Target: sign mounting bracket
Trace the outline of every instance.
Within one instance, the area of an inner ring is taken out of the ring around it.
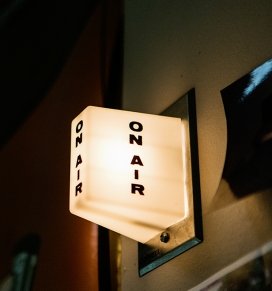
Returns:
[[[186,150],[186,158],[190,162],[187,168],[187,186],[189,194],[188,197],[188,214],[186,218],[167,228],[162,233],[157,235],[145,244],[138,243],[138,258],[139,276],[142,276],[177,256],[202,242],[203,238],[202,225],[201,202],[199,174],[197,137],[196,111],[195,96],[195,90],[191,89],[187,94],[179,99],[165,110],[161,115],[181,118],[186,121],[186,130],[187,138],[189,141]]]

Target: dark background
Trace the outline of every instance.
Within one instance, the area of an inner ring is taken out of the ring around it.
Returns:
[[[80,34],[99,1],[95,0],[80,0],[76,1],[52,0],[47,1],[23,0],[0,1],[0,85],[1,104],[0,108],[1,128],[1,146],[6,143],[14,132],[33,110],[46,94],[56,79],[73,48]]]

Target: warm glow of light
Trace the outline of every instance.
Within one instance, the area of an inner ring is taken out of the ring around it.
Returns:
[[[187,176],[188,166],[186,156],[188,146],[184,120],[177,118],[108,109],[90,106],[74,119],[72,123],[70,197],[70,212],[136,240],[145,243],[163,230],[185,218],[188,214],[188,201]],[[130,134],[135,136],[139,144],[135,142],[130,143]]]
[[[188,139],[187,135],[189,134],[186,130],[187,127],[188,129],[188,121],[186,120],[182,120],[181,134],[182,138],[181,137],[182,143],[182,160],[183,170],[182,170],[184,182],[183,184],[184,188],[184,210],[185,208],[184,214],[184,218],[188,217],[189,213],[189,209],[188,196],[189,195],[188,190],[188,183],[190,183],[188,176],[188,171],[190,171],[188,161],[188,157],[187,157],[189,149]]]

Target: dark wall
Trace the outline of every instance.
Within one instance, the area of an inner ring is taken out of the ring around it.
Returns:
[[[20,124],[48,93],[48,91],[56,79],[73,48],[77,39],[85,25],[97,5],[98,0],[80,0],[75,3],[62,0],[51,1],[18,0],[20,1],[1,1],[0,6],[0,75],[1,115],[0,120],[3,125],[0,136],[1,145],[6,142]],[[8,114],[12,110],[13,114]]]
[[[1,169],[0,238],[0,281],[9,274],[12,263],[13,252],[16,245],[24,236],[30,233],[35,233],[40,237],[41,241],[34,284],[34,290],[98,290],[98,233],[97,226],[69,213],[69,182],[70,160],[70,127],[72,119],[82,111],[87,105],[102,106],[104,101],[101,83],[107,83],[107,75],[101,78],[106,71],[101,65],[101,58],[106,68],[111,62],[111,54],[115,39],[116,20],[119,16],[119,5],[108,14],[103,5],[98,5],[90,17],[85,29],[57,78],[44,97],[39,100],[32,109],[30,115],[29,111],[20,126],[5,143],[0,153],[2,165]],[[20,107],[25,105],[19,104],[15,111],[9,106],[10,111],[9,118],[16,117]],[[110,18],[104,28],[105,17]],[[40,80],[30,80],[34,83]],[[105,35],[105,28],[109,36]],[[23,71],[19,68],[23,78]],[[102,40],[107,37],[107,42]],[[17,86],[15,81],[12,86]]]

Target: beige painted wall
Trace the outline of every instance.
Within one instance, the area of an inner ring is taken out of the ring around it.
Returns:
[[[272,2],[268,0],[244,0],[198,1],[200,0],[168,1],[163,0],[133,1],[126,0],[125,5],[125,45],[123,103],[124,109],[158,114],[192,87],[196,87],[200,168],[203,216],[204,242],[141,278],[138,277],[137,262],[137,243],[122,236],[122,254],[121,285],[123,291],[146,290],[185,290],[194,286],[237,259],[272,239],[272,192],[258,193],[239,200],[234,197],[225,181],[221,180],[227,141],[226,136],[227,132],[225,116],[220,94],[221,90],[272,56]]]

